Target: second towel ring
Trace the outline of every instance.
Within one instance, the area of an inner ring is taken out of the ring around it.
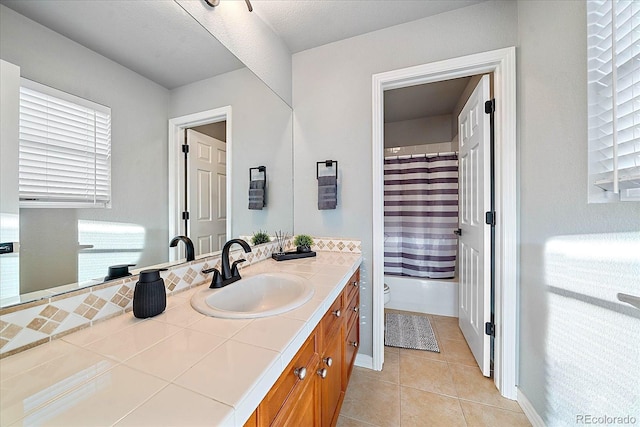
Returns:
[[[334,163],[335,165],[335,176],[337,181],[338,175],[338,161],[334,160],[324,160],[326,161],[321,161],[317,162],[316,169],[316,177],[318,180],[319,176],[320,165],[324,164],[324,166],[328,168],[333,167]]]

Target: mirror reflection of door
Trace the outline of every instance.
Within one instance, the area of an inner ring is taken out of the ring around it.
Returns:
[[[187,234],[193,242],[196,256],[220,250],[226,240],[226,144],[224,140],[224,135],[215,130],[221,127],[225,129],[226,121],[187,130],[186,135],[186,142],[189,147],[187,162],[188,189],[187,206],[189,214],[186,224]]]

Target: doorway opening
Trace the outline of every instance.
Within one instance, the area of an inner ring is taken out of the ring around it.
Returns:
[[[474,75],[460,78],[388,90],[384,92],[384,279],[386,296],[385,309],[408,311],[459,319],[459,327],[484,376],[491,376],[492,336],[485,334],[485,323],[492,324],[491,253],[491,232],[485,223],[484,212],[491,210],[491,176],[490,121],[483,104],[491,98],[490,84],[493,76]],[[480,283],[474,278],[486,276],[486,283]],[[470,289],[485,289],[480,292],[470,292]]]
[[[384,92],[388,90],[482,74],[493,73],[495,102],[495,182],[497,219],[495,229],[495,324],[494,383],[503,396],[512,399],[516,399],[516,306],[517,260],[516,158],[515,47],[507,48],[373,75],[373,138],[372,142],[373,176],[373,204],[372,208],[373,224],[373,278],[372,282],[373,300],[372,308],[373,338],[373,356],[370,364],[373,369],[381,371],[384,358],[384,223],[383,180],[384,102]]]
[[[231,159],[232,152],[231,107],[227,106],[175,118],[169,119],[169,236],[185,235],[192,239],[197,256],[216,251],[232,233],[231,206],[227,199],[231,192],[231,178],[232,174]],[[177,249],[171,248],[169,255],[169,261],[176,261],[182,257]]]

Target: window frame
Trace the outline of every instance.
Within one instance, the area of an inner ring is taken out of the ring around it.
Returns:
[[[19,175],[19,208],[111,208],[112,195],[111,140],[111,108],[25,78],[21,78],[20,91]],[[84,123],[71,131],[65,130],[58,132],[60,144],[54,142],[51,124],[58,124],[62,127],[64,123],[82,116]],[[47,165],[50,159],[47,146],[59,155],[58,171],[65,171],[50,174]],[[67,106],[72,110],[83,110],[82,114],[71,112],[63,118],[51,113],[60,112],[60,105]],[[51,177],[59,179],[61,192],[49,191],[57,186],[52,184]],[[76,129],[82,129],[80,135],[76,140],[68,134]],[[28,107],[29,97],[33,100],[37,100],[37,104],[30,104],[42,110]],[[87,141],[86,149],[82,149],[82,144],[76,141]],[[76,178],[69,177],[70,173],[76,173]],[[52,117],[56,118],[53,123],[49,121]],[[84,185],[83,191],[78,189]]]
[[[640,5],[628,0],[588,0],[587,5],[588,127],[588,203],[607,203],[627,201],[640,201],[640,39]]]

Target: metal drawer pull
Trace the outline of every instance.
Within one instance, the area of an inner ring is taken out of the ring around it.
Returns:
[[[355,281],[351,284],[354,286],[358,286],[358,282],[356,281]]]
[[[300,368],[296,368],[294,371],[294,373],[300,380],[304,380],[306,376],[307,372],[307,371],[306,367],[302,367]]]
[[[332,312],[336,317],[340,317],[341,315],[341,310],[339,309],[337,310],[336,310]]]
[[[359,311],[359,307],[358,306],[354,306],[353,309],[353,311],[357,313]]]
[[[638,309],[640,309],[640,297],[632,295],[621,293],[617,293],[617,297],[619,301],[624,302],[633,306]]]
[[[357,348],[358,346],[358,342],[356,341],[354,341],[350,343],[354,348]]]
[[[327,370],[326,368],[322,368],[317,371],[317,374],[323,379],[325,379],[327,375]]]
[[[327,357],[323,359],[324,363],[329,367],[331,367],[333,362],[332,358],[331,357]]]

